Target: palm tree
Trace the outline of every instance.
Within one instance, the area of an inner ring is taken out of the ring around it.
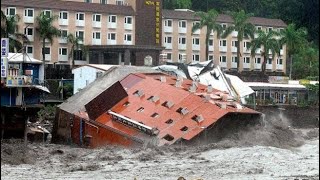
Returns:
[[[307,44],[306,35],[307,37],[307,32],[304,28],[296,29],[296,28],[295,24],[289,24],[287,27],[287,28],[280,32],[280,36],[281,36],[280,42],[281,46],[285,44],[286,44],[287,48],[286,48],[290,63],[289,68],[289,79],[293,78],[292,77],[292,70],[293,54],[297,53],[297,52]]]
[[[2,10],[1,13],[1,38],[9,38],[9,51],[12,52],[16,52],[22,49],[23,47],[23,43],[21,42],[25,42],[28,43],[29,41],[26,35],[18,32],[19,30],[18,21],[19,23],[20,18],[18,15],[10,16],[6,16]]]
[[[279,34],[276,32],[271,30],[271,31],[266,32],[259,30],[258,33],[258,37],[252,40],[248,47],[251,49],[251,56],[254,57],[256,57],[255,56],[257,49],[262,48],[261,55],[263,56],[262,69],[262,73],[264,74],[266,70],[266,64],[269,57],[269,53],[271,50],[272,56],[272,58],[273,60],[276,54],[279,55],[280,53],[280,43],[275,37]]]
[[[46,38],[52,45],[53,41],[53,38],[59,36],[60,34],[60,30],[53,26],[53,22],[58,19],[58,16],[51,16],[47,15],[43,12],[41,12],[36,18],[37,24],[38,22],[38,26],[36,29],[39,34],[40,38],[41,40],[42,38],[42,49],[43,65],[45,70],[45,43]],[[44,78],[45,80],[45,76],[44,75]],[[43,74],[45,75],[45,73]]]
[[[240,45],[241,45],[244,38],[248,39],[249,38],[254,39],[255,27],[254,25],[249,22],[248,23],[249,18],[253,16],[253,14],[252,13],[246,14],[244,10],[242,10],[238,12],[234,12],[230,13],[231,16],[233,20],[233,25],[227,27],[225,31],[222,36],[222,38],[226,38],[229,35],[234,31],[238,32],[237,37],[238,44],[237,45],[237,68],[239,72],[240,59],[241,55],[240,49]]]
[[[71,69],[73,69],[75,65],[75,56],[74,58],[76,50],[80,50],[84,53],[82,54],[86,54],[86,50],[87,51],[85,47],[82,43],[79,43],[83,40],[81,38],[77,37],[70,33],[69,35],[68,33],[67,39],[68,43],[72,44],[71,45],[71,49],[69,53],[69,60],[71,57],[72,61]]]
[[[216,22],[218,15],[219,15],[217,11],[213,9],[212,9],[206,13],[204,12],[197,12],[196,11],[195,16],[200,17],[200,23],[197,23],[193,25],[192,30],[192,34],[196,31],[205,27],[207,28],[206,37],[206,58],[208,58],[209,52],[209,44],[210,36],[211,32],[217,32],[217,36],[219,39],[222,32],[222,26]]]

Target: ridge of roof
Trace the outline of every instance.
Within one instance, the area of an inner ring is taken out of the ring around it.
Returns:
[[[92,3],[78,2],[71,1],[51,0],[2,0],[0,5],[15,6],[19,6],[36,8],[40,8],[47,9],[45,8],[53,9],[66,10],[70,11],[85,12],[106,13],[120,14],[127,15],[134,15],[135,13],[132,7],[131,6],[117,5],[106,4],[104,5],[96,3]]]

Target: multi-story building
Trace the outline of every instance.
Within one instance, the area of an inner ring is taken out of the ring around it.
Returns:
[[[58,20],[54,22],[54,25],[61,30],[61,37],[54,39],[53,43],[46,42],[46,58],[47,63],[70,64],[70,59],[68,56],[71,46],[66,39],[67,34],[72,33],[83,39],[82,43],[88,47],[89,51],[85,57],[81,51],[75,51],[76,65],[91,63],[92,64],[121,64],[144,65],[158,65],[161,60],[176,62],[183,62],[187,63],[195,61],[203,61],[212,59],[223,68],[230,69],[236,68],[237,60],[236,52],[237,40],[237,32],[234,32],[225,39],[218,39],[216,33],[212,33],[209,43],[209,57],[205,57],[205,41],[206,27],[193,33],[191,31],[193,24],[197,23],[200,19],[194,15],[194,12],[189,10],[162,10],[162,0],[156,0],[62,0],[14,0],[16,1],[5,0],[1,1],[1,10],[7,15],[13,15],[18,14],[21,18],[19,25],[19,32],[24,33],[28,36],[31,42],[26,49],[28,55],[41,60],[42,43],[36,30],[37,27],[36,18],[42,11],[49,14],[58,16]],[[257,52],[255,57],[251,57],[250,51],[246,48],[250,40],[246,39],[240,45],[241,53],[240,70],[260,70],[263,59],[259,50]],[[249,20],[258,28],[267,31],[272,30],[281,30],[287,26],[282,20],[253,17]],[[281,51],[281,56],[277,57],[273,60],[269,59],[267,65],[267,70],[274,71],[285,72],[286,48],[285,45]],[[228,26],[232,24],[232,20],[230,16],[220,14],[217,20],[223,26]]]

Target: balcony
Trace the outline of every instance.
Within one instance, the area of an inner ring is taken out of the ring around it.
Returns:
[[[282,49],[281,48],[280,53],[281,56],[284,55],[284,50]]]
[[[101,45],[101,39],[92,39],[92,45]]]
[[[192,34],[199,35],[201,34],[201,30],[199,29],[194,32],[192,32],[194,33]]]
[[[236,69],[237,67],[237,63],[236,62],[232,62],[231,64],[231,68]]]
[[[51,61],[51,54],[45,54],[45,60],[47,61]]]
[[[232,45],[231,50],[234,54],[235,53],[237,52],[237,47],[233,46]]]
[[[59,60],[58,58],[59,62],[68,62],[68,55],[60,55],[58,56]]]
[[[81,27],[85,26],[85,21],[83,20],[76,20],[76,26],[80,26]]]
[[[209,52],[213,52],[214,50],[214,46],[209,46]]]
[[[34,36],[32,35],[26,35],[29,41],[32,42],[34,41]]]
[[[266,66],[267,71],[268,70],[272,70],[273,68],[272,69],[272,64],[267,63]]]
[[[183,34],[187,33],[187,28],[185,27],[179,27],[179,33]]]
[[[172,33],[173,32],[173,28],[168,26],[164,26],[164,32],[167,33]]]
[[[27,23],[34,23],[34,17],[24,16],[24,22]]]
[[[107,42],[108,45],[116,45],[117,41],[116,43],[116,40],[108,39]]]
[[[134,25],[130,24],[125,23],[124,28],[127,30],[133,30],[133,26]]]
[[[109,22],[108,23],[108,28],[111,29],[116,29],[117,27],[117,23]]]
[[[127,45],[133,45],[132,41],[126,41],[125,39],[124,44]]]
[[[255,63],[254,65],[254,69],[256,69],[260,70],[262,65],[261,63]]]
[[[186,50],[186,44],[179,44],[178,46],[179,50]]]
[[[68,19],[59,19],[59,25],[66,26],[68,26]]]
[[[279,72],[279,70],[283,71],[284,70],[284,66],[279,64],[276,65],[276,70],[278,70]]]
[[[165,48],[168,49],[172,49],[172,43],[164,43]]]
[[[220,46],[219,49],[220,52],[227,52],[227,46]]]
[[[220,67],[225,68],[227,68],[227,62],[220,62],[219,66],[220,64]]]
[[[101,28],[101,22],[97,21],[93,21],[92,26],[95,28]]]
[[[194,44],[192,46],[192,50],[200,51],[200,45]]]
[[[232,33],[232,37],[237,37],[238,36],[238,32],[237,31],[233,31]]]
[[[58,39],[59,43],[64,44],[68,43],[67,42],[67,37],[61,37]]]
[[[248,69],[252,68],[251,67],[250,65],[252,64],[248,63],[243,63],[243,68]]]

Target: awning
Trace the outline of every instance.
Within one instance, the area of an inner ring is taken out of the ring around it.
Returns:
[[[45,92],[50,93],[49,89],[46,87],[39,85],[35,85],[35,89],[36,88]]]
[[[48,88],[40,85],[6,85],[7,88],[19,88],[17,87],[26,88],[33,88],[33,87],[48,93],[51,93]]]

